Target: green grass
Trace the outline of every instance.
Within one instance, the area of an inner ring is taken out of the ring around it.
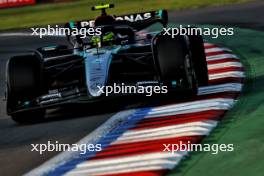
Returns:
[[[224,45],[234,50],[237,55],[239,55],[243,63],[247,70],[247,79],[241,96],[235,107],[227,113],[224,119],[211,135],[202,142],[207,143],[211,143],[226,144],[230,143],[234,144],[235,150],[232,152],[223,152],[215,155],[205,152],[194,152],[168,175],[175,176],[194,176],[198,175],[209,176],[237,175],[242,176],[254,175],[255,176],[262,176],[264,172],[264,136],[263,138],[264,126],[264,48],[263,50],[264,42],[264,33],[248,30],[237,29],[234,37],[226,37],[219,39],[213,41],[215,42]]]
[[[98,12],[92,12],[90,9],[92,6],[98,4],[99,0],[78,0],[68,3],[47,4],[41,5],[23,7],[19,8],[5,9],[0,9],[0,30],[4,30],[18,28],[24,28],[34,26],[45,25],[50,24],[63,23],[72,20],[77,20],[94,18]],[[109,13],[114,14],[125,14],[133,12],[140,12],[149,10],[153,10],[162,8],[167,9],[175,9],[198,8],[208,6],[225,5],[223,4],[246,2],[251,0],[192,0],[133,0],[106,0],[106,2],[114,2],[116,6],[114,9],[109,10]]]

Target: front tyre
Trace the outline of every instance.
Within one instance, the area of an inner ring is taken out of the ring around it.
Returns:
[[[208,71],[206,58],[204,44],[203,39],[201,35],[190,35],[188,36],[190,45],[189,45],[191,52],[194,64],[194,67],[196,74],[199,86],[204,86],[208,85]]]
[[[43,91],[42,81],[43,79],[43,64],[41,58],[34,54],[30,55],[12,57],[7,64],[6,80],[7,78],[7,110],[8,114],[11,114],[11,118],[15,121],[19,123],[32,123],[41,121],[44,117],[45,113],[45,110],[19,111],[18,107],[20,107],[23,102],[28,102],[40,95]]]
[[[154,43],[156,51],[155,55],[156,55],[155,59],[159,68],[159,73],[162,81],[167,84],[170,89],[175,90],[174,83],[176,83],[178,88],[186,95],[190,95],[192,96],[197,94],[197,82],[195,72],[193,65],[194,65],[192,60],[190,54],[186,40],[185,36],[176,36],[174,39],[169,36],[161,35],[157,36],[156,43]]]
[[[196,71],[195,71],[191,57],[188,54],[185,59],[185,69],[187,76],[187,80],[189,84],[189,90],[188,92],[190,96],[194,96],[197,95],[198,91],[198,83],[196,75]]]

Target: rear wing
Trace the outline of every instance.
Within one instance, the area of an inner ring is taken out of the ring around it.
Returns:
[[[145,28],[151,25],[152,24],[159,22],[160,23],[164,26],[166,26],[168,22],[168,15],[167,10],[156,10],[158,11],[153,11],[140,13],[130,14],[117,16],[113,16],[115,19],[116,20],[114,24],[112,25],[128,25],[135,29],[136,30],[140,30]],[[65,25],[71,28],[75,27],[76,28],[90,27],[94,27],[94,24],[95,20],[83,20],[81,21],[65,23],[67,24]]]

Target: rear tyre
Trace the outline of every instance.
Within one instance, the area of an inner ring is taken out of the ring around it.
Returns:
[[[19,106],[21,102],[29,101],[40,95],[42,92],[42,86],[43,68],[41,59],[35,55],[27,55],[25,56],[19,56],[13,57],[8,61],[7,68],[7,112],[11,114],[11,118],[15,121],[19,123],[32,123],[37,122],[44,118],[45,110],[40,110],[28,111],[13,113],[12,112],[16,111],[17,106]]]
[[[156,45],[157,55],[156,61],[157,59],[157,65],[159,66],[159,70],[161,78],[168,86],[168,88],[173,90],[173,82],[177,81],[179,86],[183,88],[183,92],[187,94],[192,95],[197,94],[197,82],[195,72],[190,54],[188,48],[186,40],[184,36],[177,36],[174,38],[165,35],[161,35],[157,37]]]
[[[208,71],[206,57],[205,52],[203,39],[201,35],[190,35],[189,37],[188,35],[190,45],[189,45],[191,52],[193,60],[195,70],[199,86],[204,86],[208,85]]]
[[[187,80],[190,86],[190,90],[188,92],[190,96],[193,96],[197,95],[198,91],[198,83],[195,70],[193,64],[191,57],[188,54],[187,57],[185,59],[185,70],[187,74]]]

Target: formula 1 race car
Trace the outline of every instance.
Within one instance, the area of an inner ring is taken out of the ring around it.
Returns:
[[[197,94],[198,86],[204,86],[208,84],[208,73],[202,36],[198,35],[186,36],[179,35],[173,38],[171,36],[165,35],[163,30],[156,32],[146,32],[146,28],[153,24],[159,23],[166,28],[168,21],[167,10],[161,10],[142,13],[119,16],[111,16],[106,13],[106,8],[112,8],[114,5],[107,4],[93,7],[92,10],[101,10],[101,15],[94,20],[71,22],[65,25],[68,29],[79,28],[100,28],[102,34],[83,38],[77,35],[67,35],[68,40],[74,47],[70,48],[65,45],[58,45],[39,48],[31,54],[13,57],[9,59],[6,72],[7,84],[6,94],[7,104],[7,114],[11,116],[14,121],[21,123],[37,122],[44,118],[46,110],[51,108],[55,108],[65,104],[76,103],[87,103],[101,100],[107,97],[105,93],[98,90],[103,86],[110,86],[114,84],[120,85],[149,86],[166,86],[169,93],[173,92],[189,95],[193,95]],[[123,94],[114,94],[113,96],[123,96]]]

